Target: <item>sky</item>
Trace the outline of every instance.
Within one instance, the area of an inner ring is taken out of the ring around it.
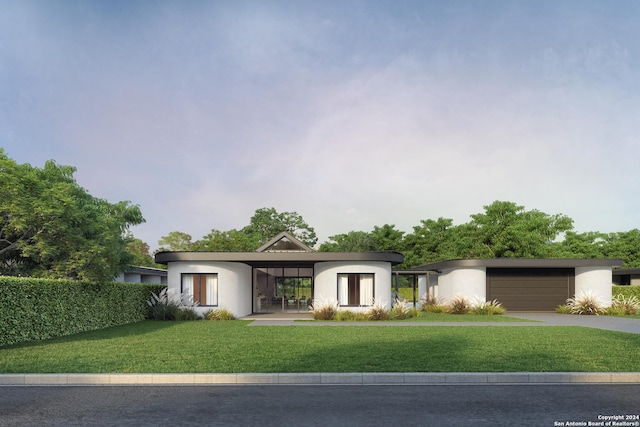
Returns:
[[[13,160],[41,168],[48,159],[78,168],[74,178],[94,196],[113,202],[127,200],[139,205],[147,222],[132,229],[133,234],[157,249],[159,238],[177,229],[199,239],[212,229],[225,230],[247,226],[255,210],[264,207],[300,214],[315,230],[321,243],[333,235],[391,224],[408,233],[423,220],[445,217],[460,225],[497,199],[573,219],[575,231],[617,232],[640,228],[640,166],[640,1],[599,1],[399,0],[183,1],[0,0],[0,145]]]

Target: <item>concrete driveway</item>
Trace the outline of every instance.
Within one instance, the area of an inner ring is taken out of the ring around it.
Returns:
[[[540,322],[540,326],[546,325],[551,326],[580,326],[600,329],[640,334],[640,319],[626,318],[611,316],[568,315],[549,312],[508,312],[507,316]]]

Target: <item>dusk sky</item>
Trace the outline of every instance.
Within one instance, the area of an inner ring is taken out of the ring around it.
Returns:
[[[176,229],[191,234],[195,241],[210,231],[245,227],[256,209],[265,207],[298,212],[316,231],[321,243],[334,234],[391,224],[408,233],[424,219],[451,218],[459,225],[496,200],[506,200],[551,214],[565,214],[574,220],[575,231],[627,231],[640,226],[640,1],[475,1],[265,1],[120,1],[0,0],[0,145],[13,160],[42,167],[47,159],[77,167],[76,180],[95,197],[139,204],[147,222],[131,230],[155,250],[159,238]]]

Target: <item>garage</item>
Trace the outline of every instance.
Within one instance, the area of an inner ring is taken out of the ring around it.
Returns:
[[[419,280],[420,296],[427,292],[445,304],[460,296],[464,297],[473,302],[497,300],[509,311],[553,311],[559,305],[565,304],[567,299],[587,292],[595,294],[604,306],[610,305],[612,300],[612,268],[623,266],[623,261],[618,259],[508,258],[492,258],[488,259],[460,259],[440,261],[416,267],[400,274],[412,273],[425,276]]]
[[[487,268],[487,300],[499,300],[507,310],[516,311],[546,311],[553,310],[575,294],[575,269],[571,268]]]

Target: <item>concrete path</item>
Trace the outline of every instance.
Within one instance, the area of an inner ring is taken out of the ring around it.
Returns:
[[[389,326],[406,327],[413,327],[424,326],[428,327],[451,326],[484,326],[507,327],[538,326],[578,326],[640,334],[640,319],[625,318],[610,316],[593,316],[567,315],[549,312],[508,312],[507,316],[530,321],[529,322],[416,322],[379,321],[365,322],[306,321],[296,321],[300,320],[310,320],[310,316],[293,316],[247,317],[246,320],[254,320],[249,326],[323,326],[346,327]]]

